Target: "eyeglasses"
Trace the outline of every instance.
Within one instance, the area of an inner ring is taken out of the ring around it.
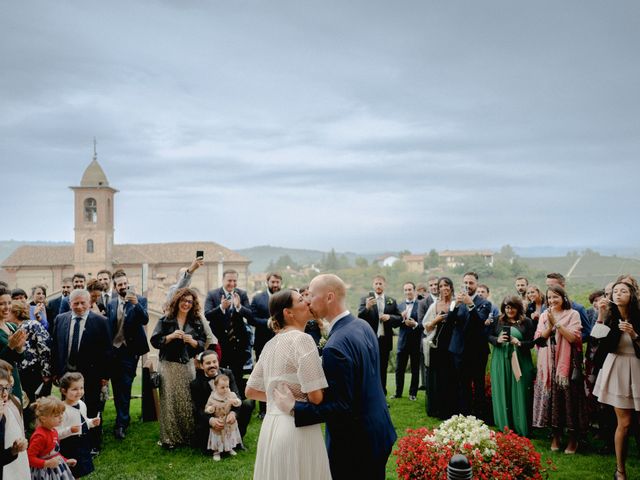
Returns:
[[[5,386],[4,385],[0,385],[0,395],[7,393],[11,393],[13,387],[9,385]]]
[[[187,304],[193,305],[191,304],[195,303],[191,300],[182,299],[181,298],[180,303]]]

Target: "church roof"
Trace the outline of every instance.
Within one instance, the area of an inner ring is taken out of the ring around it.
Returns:
[[[109,186],[107,178],[102,168],[97,161],[98,160],[94,157],[92,161],[86,169],[83,175],[81,182],[81,187],[90,187]]]
[[[224,262],[243,263],[251,263],[247,258],[233,251],[214,242],[180,242],[178,243],[131,244],[114,245],[113,252],[113,264],[115,269],[119,265],[126,265],[147,263],[152,265],[159,264],[176,264],[187,265],[194,259],[196,250],[203,250],[205,255],[205,261],[219,262],[221,253],[224,258]],[[18,248],[2,263],[2,267],[8,268],[23,267],[44,267],[74,265],[74,245],[64,246],[22,246]]]

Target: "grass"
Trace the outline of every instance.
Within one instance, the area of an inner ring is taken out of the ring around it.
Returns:
[[[158,438],[158,422],[134,422],[129,429],[125,441],[116,441],[111,434],[115,412],[112,401],[108,403],[104,416],[105,422],[105,439],[102,453],[95,460],[96,471],[87,479],[168,480],[211,478],[218,480],[240,480],[251,479],[260,424],[256,418],[252,419],[244,440],[249,451],[239,452],[238,456],[225,458],[220,462],[214,463],[211,458],[189,448],[181,448],[171,451],[165,451],[156,445]],[[610,478],[616,468],[614,455],[600,455],[596,453],[598,444],[587,445],[573,456],[550,452],[547,431],[534,431],[533,442],[537,450],[543,454],[543,462],[550,458],[557,467],[556,472],[550,472],[550,478],[565,480],[573,479],[590,480]],[[400,399],[389,399],[391,414],[398,436],[402,436],[407,428],[416,428],[420,426],[435,427],[439,422],[425,415],[425,393],[421,391],[416,402],[410,402],[407,397]],[[630,440],[630,458],[627,464],[628,478],[637,478],[640,474],[640,462],[635,442]],[[391,456],[387,464],[387,479],[397,479],[395,472],[395,457]],[[133,399],[131,405],[132,419],[140,418],[141,399]],[[393,375],[388,375],[388,383],[391,392],[395,381]]]

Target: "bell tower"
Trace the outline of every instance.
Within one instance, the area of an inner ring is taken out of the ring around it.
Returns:
[[[74,254],[74,266],[76,271],[89,275],[94,278],[100,269],[112,269],[114,230],[114,196],[117,190],[109,186],[107,178],[97,159],[96,142],[94,138],[94,148],[93,159],[84,172],[79,186],[70,187],[74,192],[75,217],[74,224],[75,235]]]

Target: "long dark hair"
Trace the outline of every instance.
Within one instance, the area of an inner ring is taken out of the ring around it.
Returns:
[[[450,288],[451,290],[451,296],[453,299],[455,292],[453,282],[449,277],[440,277],[438,280],[438,288],[440,287],[440,283],[444,281]]]
[[[638,295],[637,291],[632,284],[626,281],[617,281],[612,287],[612,292],[616,285],[624,285],[628,287],[630,291],[630,299],[628,307],[628,320],[632,325],[636,332],[640,332],[640,302],[638,299]],[[609,308],[605,318],[604,323],[609,326],[613,325],[618,320],[622,318],[618,307],[614,302],[609,303]]]
[[[562,310],[568,310],[572,308],[572,306],[568,296],[565,290],[561,286],[557,285],[553,285],[548,287],[545,295],[546,304],[549,305],[548,298],[548,292],[551,291],[562,297],[563,300],[562,305]]]

